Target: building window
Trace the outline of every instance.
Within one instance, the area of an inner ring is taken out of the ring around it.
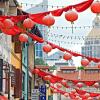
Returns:
[[[99,44],[99,40],[95,40],[94,43],[95,44]]]
[[[74,70],[63,70],[63,73],[74,73]]]

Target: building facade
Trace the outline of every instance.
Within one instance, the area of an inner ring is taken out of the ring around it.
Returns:
[[[86,37],[85,39],[85,43],[83,47],[82,48],[82,54],[87,56],[100,58],[100,51],[99,53],[100,49],[100,18],[97,16],[96,16],[92,23],[92,27],[94,27],[92,29]],[[90,66],[95,66],[96,64],[97,63],[91,62],[90,61]]]
[[[0,39],[2,42],[0,45],[0,56],[3,62],[0,64],[0,68],[2,63],[3,65],[2,71],[3,71],[2,75],[2,79],[0,79],[0,85],[1,83],[0,88],[2,85],[2,89],[0,91],[1,92],[6,96],[8,97],[8,99],[14,98],[18,98],[22,95],[20,95],[21,93],[20,91],[21,87],[20,87],[21,85],[19,80],[21,79],[15,77],[16,75],[20,77],[20,71],[21,65],[21,61],[16,60],[16,57],[21,60],[20,54],[16,54],[15,51],[14,47],[15,43],[13,42],[12,41],[12,37],[7,35],[3,33],[0,33]],[[1,17],[3,14],[3,16],[6,15],[4,16],[9,15],[9,16],[12,15],[17,15],[17,7],[16,2],[18,1],[14,0],[0,0],[0,13]]]
[[[46,6],[41,6],[44,5],[48,5],[48,0],[43,0],[42,2],[27,10],[26,12],[34,14],[37,13],[44,12],[48,11],[48,7]],[[43,58],[44,59],[46,55],[43,53],[42,48],[44,44],[38,43],[36,43],[35,46],[35,57],[38,58]],[[42,34],[44,39],[47,40],[46,31],[47,33],[47,27],[46,27],[43,25],[37,24],[39,25],[37,25],[39,29]]]
[[[67,61],[63,59],[64,52],[60,51],[58,51],[46,57],[46,59],[45,59],[47,63],[51,66],[53,66],[53,65],[57,67],[58,68],[64,66],[73,66],[74,64],[73,65],[73,60],[71,59],[72,60],[67,60]]]
[[[79,80],[77,81],[83,82],[83,87],[79,89],[84,90],[88,92],[96,93],[100,93],[100,81],[99,81],[100,79],[99,75],[100,77],[100,69],[97,67],[93,67],[89,66],[86,68],[84,69],[86,70],[81,70],[81,74],[79,70],[78,72],[74,66],[70,67],[68,66],[64,66],[66,67],[61,67],[60,70],[56,72],[56,75],[60,77],[62,77],[62,78],[67,80],[66,84],[71,87],[69,88],[63,88],[63,90],[67,92],[71,92],[73,89],[74,87],[74,89],[78,87],[74,84],[74,80]],[[99,83],[99,88],[95,88],[93,84],[91,85],[93,86],[88,86],[84,84],[84,82],[85,80],[88,84],[89,81],[93,81],[91,82],[95,81]],[[65,100],[70,100],[70,98],[65,97],[62,95],[57,94],[53,97],[55,98],[56,96],[57,100],[62,100],[60,99]],[[92,100],[98,100],[100,99],[95,99],[95,98]],[[79,79],[80,76],[80,81]]]

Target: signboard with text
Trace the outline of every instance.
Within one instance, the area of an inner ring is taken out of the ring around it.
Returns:
[[[32,92],[32,96],[31,100],[39,100],[39,89],[33,89]]]
[[[45,85],[40,85],[39,87],[40,97],[39,95],[39,100],[46,100],[46,85],[44,84]]]

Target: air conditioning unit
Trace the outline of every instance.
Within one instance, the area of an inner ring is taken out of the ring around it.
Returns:
[[[0,8],[0,15],[4,15],[4,8]]]

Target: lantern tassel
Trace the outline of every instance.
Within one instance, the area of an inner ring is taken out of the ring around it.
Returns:
[[[71,22],[72,26],[72,35],[73,33],[73,26],[74,22]]]

